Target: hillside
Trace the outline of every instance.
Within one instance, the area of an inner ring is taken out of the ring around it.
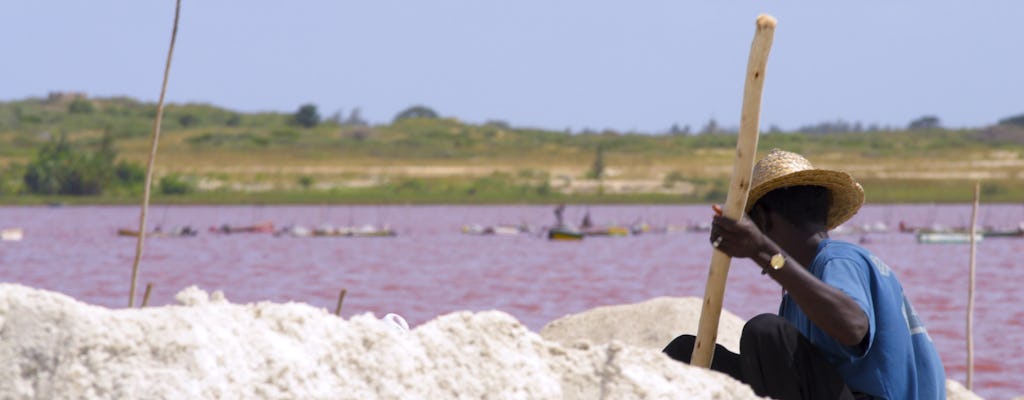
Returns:
[[[205,104],[171,104],[165,110],[155,174],[183,185],[181,190],[157,190],[156,202],[217,203],[359,203],[376,202],[499,203],[576,201],[583,202],[695,202],[722,201],[732,168],[735,134],[723,133],[693,135],[647,134],[614,132],[572,133],[523,128],[499,121],[481,125],[415,114],[388,124],[372,125],[334,118],[304,127],[295,115],[279,113],[243,113]],[[1010,123],[972,129],[949,130],[940,128],[818,134],[777,132],[761,134],[760,152],[776,147],[803,153],[819,167],[847,170],[862,181],[871,202],[941,202],[970,200],[974,180],[982,181],[985,201],[1024,202],[1024,190],[1019,183],[1024,174],[1024,128]],[[126,98],[89,98],[74,93],[0,103],[0,200],[8,204],[56,201],[98,203],[138,202],[141,187],[136,180],[122,185],[108,185],[92,196],[31,195],[22,177],[41,149],[64,138],[69,148],[88,153],[104,148],[119,162],[145,166],[155,106]]]

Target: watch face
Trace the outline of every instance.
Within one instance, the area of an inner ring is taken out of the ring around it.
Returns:
[[[778,270],[782,268],[785,263],[785,259],[782,255],[781,253],[775,255],[770,259],[770,263],[771,267],[775,270]]]

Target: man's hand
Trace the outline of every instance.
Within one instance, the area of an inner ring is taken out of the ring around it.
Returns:
[[[713,218],[712,226],[709,239],[713,247],[734,258],[751,258],[757,256],[760,250],[764,248],[768,239],[753,223],[749,218],[742,218],[738,221],[722,216],[720,207],[712,206],[716,214]]]

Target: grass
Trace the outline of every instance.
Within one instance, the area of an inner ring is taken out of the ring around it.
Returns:
[[[580,202],[595,203],[649,202],[688,203],[723,201],[725,187],[731,175],[736,136],[727,134],[697,135],[654,135],[612,132],[572,134],[498,124],[471,125],[452,119],[409,119],[386,125],[352,126],[327,123],[308,129],[287,124],[291,115],[278,113],[245,114],[203,104],[168,105],[155,171],[156,177],[172,174],[225,187],[270,188],[263,191],[213,189],[175,196],[154,196],[154,203],[340,203],[409,204],[458,203],[466,204]],[[1017,177],[1024,176],[1024,128],[997,126],[975,129],[913,131],[857,132],[837,134],[762,133],[759,148],[762,155],[774,147],[804,153],[817,167],[846,170],[864,184],[869,202],[970,202],[975,175],[984,182],[984,201],[1024,202],[1024,190]],[[102,204],[134,204],[141,196],[129,194],[57,198],[9,194],[19,192],[20,176],[13,163],[25,165],[49,138],[63,131],[75,146],[94,150],[105,132],[114,136],[119,158],[144,165],[148,152],[148,134],[155,106],[124,98],[90,99],[95,105],[89,113],[70,113],[66,104],[39,99],[0,103],[0,201],[4,204],[44,204],[50,202]],[[633,193],[596,193],[576,188],[593,186],[584,178],[601,146],[608,181],[632,182]],[[668,182],[695,187],[693,192],[659,193],[649,182]]]

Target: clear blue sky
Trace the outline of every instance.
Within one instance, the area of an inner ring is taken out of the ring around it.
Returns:
[[[699,128],[711,117],[727,128],[738,126],[744,72],[756,16],[765,11],[779,20],[766,80],[761,126],[793,127],[838,119],[901,127],[921,115],[934,114],[949,127],[980,127],[1024,112],[1024,1],[903,0],[859,2],[523,0],[366,1],[320,0],[271,1],[184,0],[179,36],[168,91],[168,101],[209,103],[241,111],[293,111],[304,103],[315,103],[324,115],[357,107],[373,123],[386,122],[407,106],[424,103],[441,114],[475,123],[497,118],[519,126],[652,132],[663,131],[675,123]],[[173,15],[173,0],[36,0],[6,2],[0,15],[0,101],[44,96],[49,90],[84,91],[93,96],[125,95],[149,101],[157,100]]]

